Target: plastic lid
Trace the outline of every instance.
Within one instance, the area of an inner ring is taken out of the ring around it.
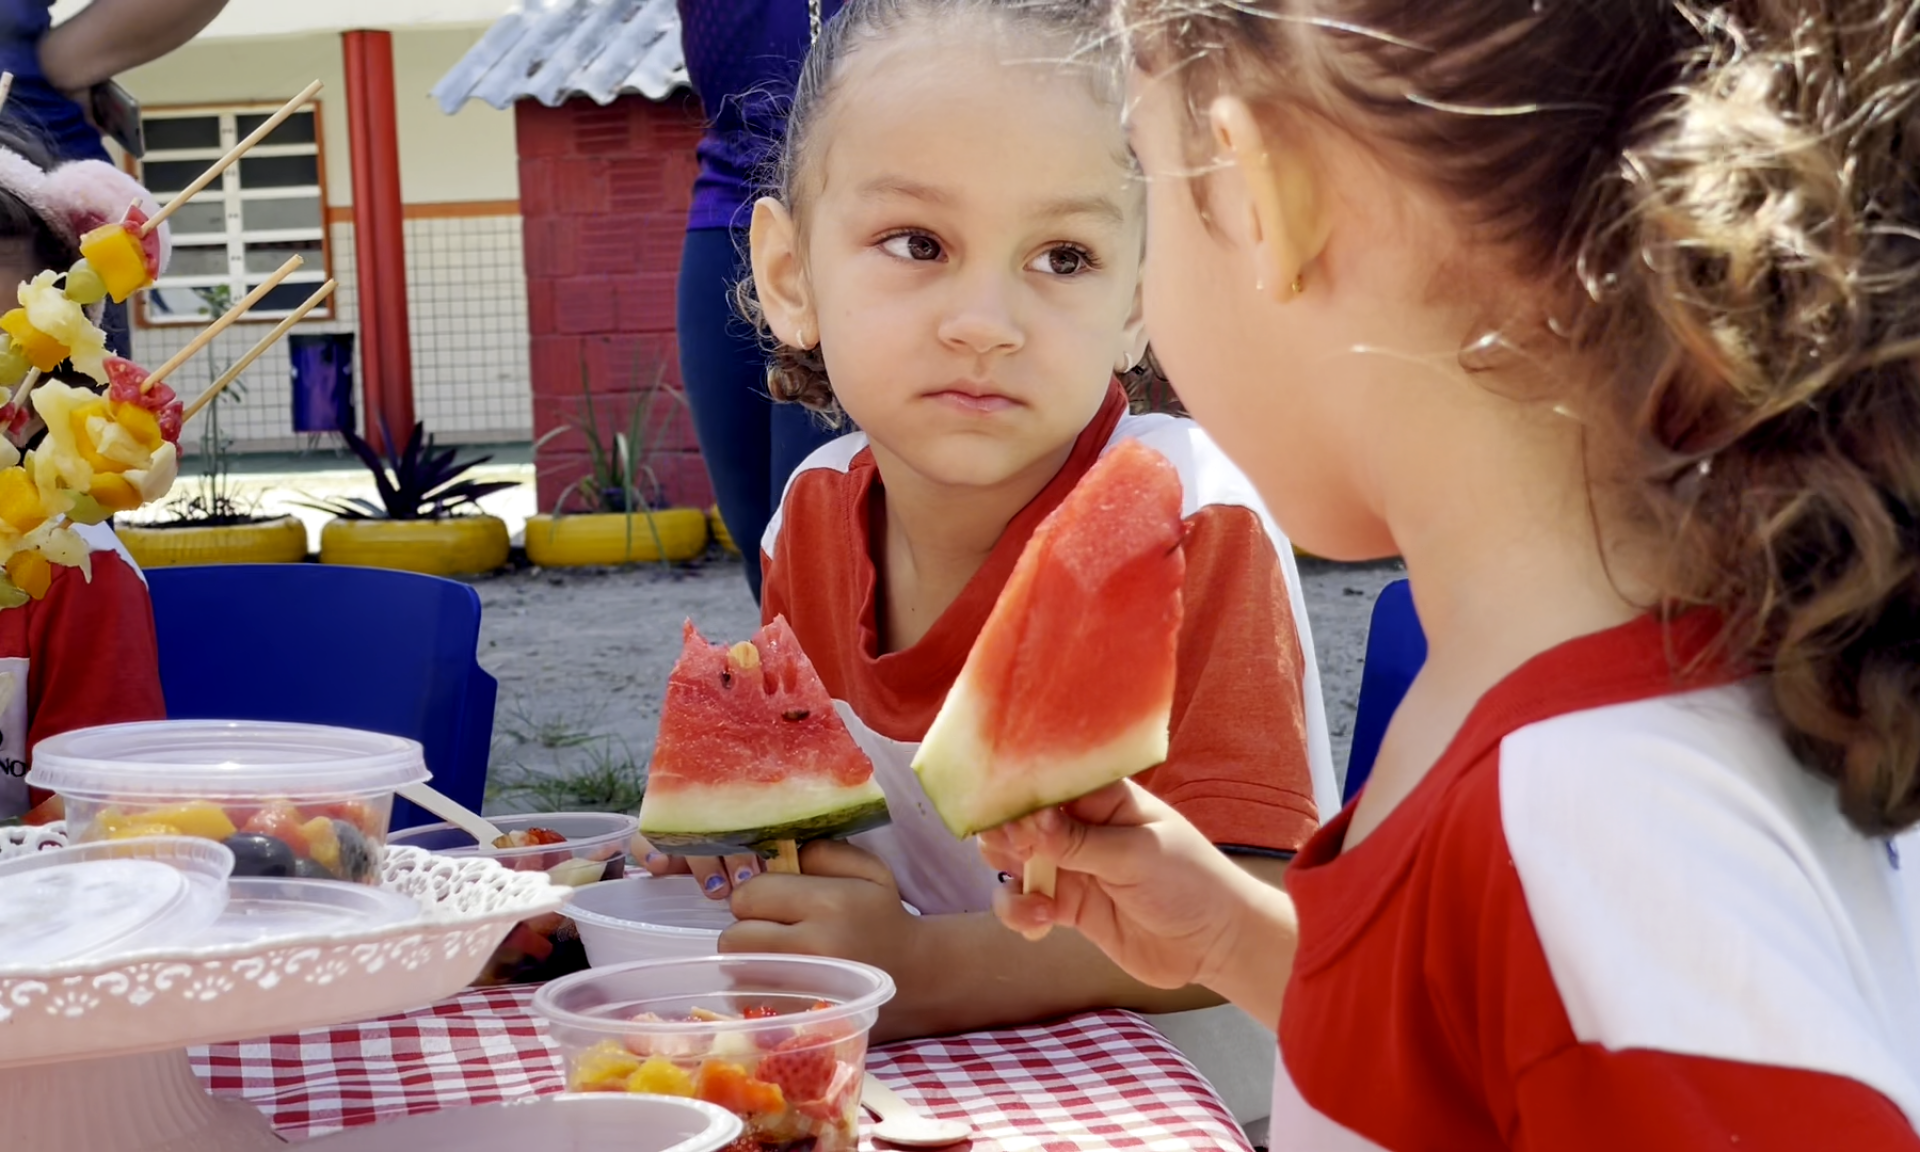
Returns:
[[[97,800],[183,797],[226,798],[378,795],[429,779],[420,743],[406,738],[345,728],[276,722],[190,720],[129,723],[72,731],[44,739],[34,747],[29,783],[64,795]]]
[[[368,886],[323,880],[244,877],[230,880],[228,902],[218,921],[194,938],[195,945],[220,945],[269,942],[287,937],[365,931],[419,919],[422,910],[415,900],[402,894]]]
[[[0,958],[0,970],[35,971],[66,962],[182,943],[219,918],[227,899],[226,880],[234,864],[231,852],[220,843],[188,837],[156,837],[44,851],[0,863],[0,939],[8,942]]]

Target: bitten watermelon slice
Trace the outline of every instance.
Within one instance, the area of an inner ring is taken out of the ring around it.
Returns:
[[[729,647],[707,643],[690,621],[685,625],[683,651],[670,676],[658,735],[639,816],[641,834],[661,852],[676,855],[716,855],[751,850],[771,853],[779,842],[847,836],[888,822],[887,806],[869,761],[854,742],[819,677],[784,618],[778,616],[748,641]]]
[[[912,764],[948,829],[961,838],[1081,796],[1161,762],[1167,755],[1184,571],[1181,482],[1173,465],[1157,452],[1129,439],[1110,449],[1033,533]]]

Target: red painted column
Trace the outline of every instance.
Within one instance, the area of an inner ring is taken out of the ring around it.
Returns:
[[[377,447],[385,447],[380,431],[383,420],[396,439],[405,440],[414,422],[412,367],[406,284],[405,246],[391,36],[389,32],[362,30],[342,33],[348,99],[357,276],[366,436]]]

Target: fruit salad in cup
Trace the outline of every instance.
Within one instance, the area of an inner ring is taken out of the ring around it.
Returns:
[[[109,725],[57,734],[38,742],[27,783],[57,793],[64,807],[69,836],[74,843],[182,835],[223,842],[235,856],[234,876],[329,879],[372,885],[380,884],[395,790],[428,779],[420,744],[405,738],[353,729],[267,721],[170,720]]]
[[[483,850],[467,832],[445,823],[395,831],[390,842],[451,856],[483,855],[514,871],[544,871],[554,883],[575,888],[626,875],[626,849],[638,822],[631,816],[611,813],[585,812],[495,816],[490,819],[504,835]],[[474,984],[478,986],[542,982],[585,969],[589,963],[574,922],[558,911],[518,923],[496,949]]]
[[[738,1152],[853,1152],[858,1146],[860,1097],[869,1033],[880,1007],[894,992],[887,974],[865,965],[822,957],[730,954],[624,964],[578,974],[545,986],[534,998],[533,1011],[547,1020],[550,1033],[567,1053],[568,1089],[574,1092],[631,1092],[696,1098],[730,1110],[745,1124]]]
[[[326,879],[368,884],[379,883],[390,801],[372,802],[363,799],[235,801],[191,799],[154,803],[123,800],[100,803],[68,799],[68,829],[74,843],[130,839],[151,836],[190,836],[219,841],[235,854],[233,876]]]
[[[853,1032],[843,1021],[812,1026],[807,1017],[833,1009],[830,1003],[819,1002],[797,1013],[772,1005],[747,1007],[742,1019],[781,1019],[786,1028],[754,1033],[717,1033],[710,1044],[638,1031],[623,1040],[602,1040],[582,1054],[572,1065],[567,1088],[575,1092],[632,1092],[696,1098],[736,1113],[747,1126],[740,1148],[768,1152],[852,1152],[858,1145],[859,1098],[867,1043],[865,1031]],[[710,1023],[732,1019],[724,1013],[695,1007],[681,1021]],[[641,1013],[632,1023],[655,1025],[674,1021],[654,1013]]]

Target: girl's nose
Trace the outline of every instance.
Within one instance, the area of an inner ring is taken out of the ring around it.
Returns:
[[[1012,289],[1001,277],[982,274],[962,280],[941,321],[938,334],[943,343],[957,350],[978,354],[1015,351],[1024,344],[1024,332],[1015,314],[1010,297]]]

